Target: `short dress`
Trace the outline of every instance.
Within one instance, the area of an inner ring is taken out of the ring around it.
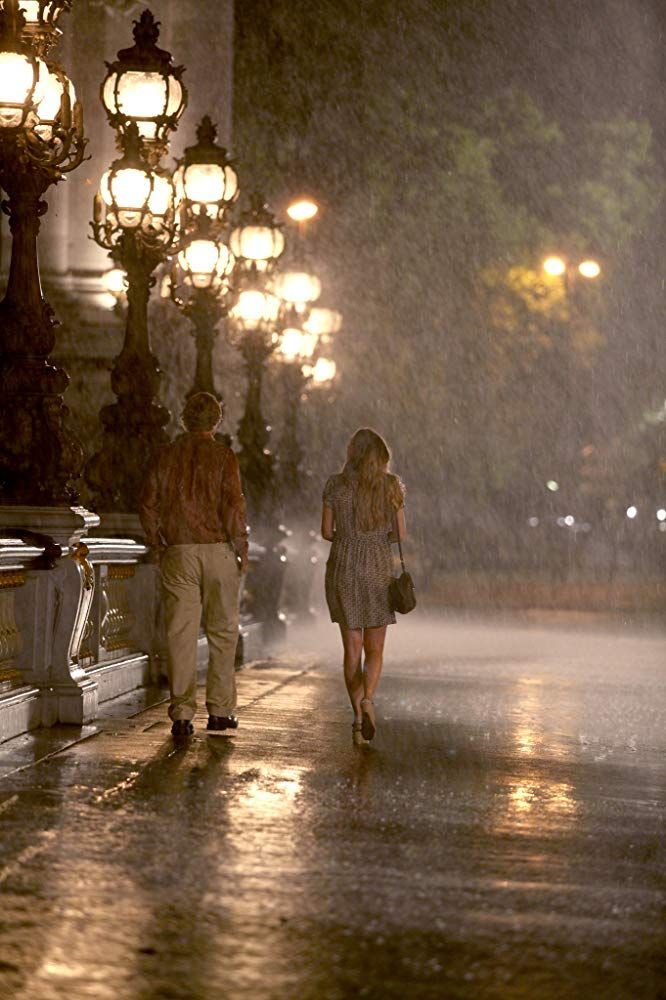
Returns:
[[[389,586],[393,573],[393,559],[389,537],[392,526],[389,522],[381,528],[367,532],[357,531],[355,524],[353,505],[353,486],[341,473],[327,479],[323,494],[323,502],[334,510],[335,533],[326,567],[325,588],[327,602],[332,621],[350,629],[380,627],[395,623],[395,616],[389,604]]]

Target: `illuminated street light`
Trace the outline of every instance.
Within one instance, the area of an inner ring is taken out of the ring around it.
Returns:
[[[542,264],[543,269],[549,276],[566,278],[575,277],[576,272],[586,279],[595,279],[601,274],[601,266],[598,261],[588,258],[581,261],[576,265],[569,263],[564,257],[557,255],[553,255],[546,258]]]
[[[276,354],[280,359],[290,362],[305,362],[312,358],[317,345],[318,339],[316,334],[309,333],[302,329],[294,327],[288,327],[281,334],[278,342]]]
[[[313,367],[306,366],[303,373],[312,378],[313,383],[317,385],[323,385],[332,382],[335,377],[337,371],[337,367],[335,361],[320,356]]]
[[[601,268],[598,262],[592,259],[588,259],[581,262],[578,266],[579,273],[584,277],[588,279],[593,279],[599,276],[601,272]]]
[[[238,176],[225,148],[216,143],[217,128],[207,114],[202,119],[197,128],[197,143],[185,149],[184,155],[179,161],[174,177],[174,181],[180,214],[184,217],[183,221],[186,226],[191,224],[194,217],[204,214],[214,221],[221,221],[230,205],[237,199],[239,192]]]
[[[273,285],[273,292],[289,306],[294,308],[299,312],[306,310],[309,305],[318,299],[321,293],[321,282],[316,276],[304,271],[289,271],[279,275]]]
[[[657,510],[656,515],[658,521],[662,522],[666,522],[666,509],[662,508]]]
[[[626,510],[626,517],[632,520],[636,518],[638,513],[637,507],[631,504]]]
[[[230,235],[229,246],[238,263],[239,273],[246,272],[251,274],[257,272],[270,273],[285,248],[285,240],[280,225],[265,204],[262,196],[256,193],[251,196],[251,207],[241,214],[239,222]]]
[[[546,273],[552,276],[560,276],[565,274],[567,267],[566,263],[560,256],[550,256],[543,261],[543,268]]]
[[[336,333],[341,329],[342,321],[342,315],[335,310],[322,307],[313,307],[309,312],[307,319],[303,322],[302,327],[306,332],[315,333],[319,336],[322,343],[327,343],[332,335]]]
[[[40,36],[40,8],[29,7],[29,21],[15,0],[4,0],[0,9],[0,186],[7,196],[2,206],[9,216],[12,235],[11,259],[5,295],[0,307],[3,357],[11,360],[0,369],[0,450],[4,456],[2,492],[5,501],[22,504],[71,504],[77,493],[75,485],[83,460],[82,447],[68,428],[62,395],[69,381],[66,373],[49,361],[55,342],[55,319],[42,294],[37,253],[37,232],[46,207],[45,192],[83,161],[85,143],[81,108],[66,73],[46,58],[47,41]],[[68,3],[41,6],[41,14],[54,20]],[[31,475],[24,474],[29,461]],[[41,26],[48,35],[48,22]]]
[[[102,86],[101,99],[123,154],[104,175],[94,200],[93,235],[97,243],[108,251],[113,263],[127,274],[127,309],[123,347],[112,368],[111,385],[117,401],[103,408],[100,415],[103,431],[101,446],[86,466],[86,480],[96,497],[97,509],[126,512],[136,512],[141,483],[157,449],[168,440],[164,427],[171,415],[157,400],[161,371],[151,350],[148,320],[148,303],[156,269],[182,247],[181,234],[177,225],[173,184],[167,172],[158,165],[167,148],[170,131],[175,129],[188,97],[180,78],[184,68],[173,65],[170,53],[156,46],[160,27],[148,9],[134,23],[134,46],[118,52],[117,60],[110,65]]]
[[[137,126],[139,134],[145,143],[148,157],[154,164],[166,150],[169,133],[175,129],[187,103],[187,93],[181,79],[183,67],[173,66],[171,54],[156,45],[159,34],[159,24],[149,10],[145,10],[134,24],[133,34],[135,43],[132,47],[118,51],[116,62],[108,65],[108,71],[102,85],[102,102],[111,125],[122,136],[133,123]]]
[[[556,492],[560,489],[558,481],[553,480],[548,480],[546,483],[546,488],[551,492]]]
[[[298,223],[303,223],[312,219],[318,214],[319,208],[316,202],[309,198],[302,198],[291,203],[286,209],[287,213],[292,220]]]
[[[237,302],[230,311],[230,318],[244,331],[255,331],[259,330],[268,332],[277,322],[281,305],[280,301],[275,295],[257,288],[249,288],[240,292]]]

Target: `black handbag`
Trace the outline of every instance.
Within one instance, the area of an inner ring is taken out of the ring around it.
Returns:
[[[402,614],[406,614],[412,611],[416,605],[415,589],[411,575],[406,571],[400,538],[397,517],[394,518],[396,536],[398,543],[402,572],[399,576],[392,579],[389,585],[389,602],[392,610]]]

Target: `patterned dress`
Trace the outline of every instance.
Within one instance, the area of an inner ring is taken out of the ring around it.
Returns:
[[[353,508],[353,487],[346,478],[339,474],[329,477],[324,489],[323,502],[332,508],[334,513],[335,534],[326,568],[325,588],[327,602],[332,621],[350,629],[380,627],[395,623],[395,616],[389,604],[388,591],[393,572],[393,560],[389,535],[391,528],[390,522],[378,529],[365,533],[356,529]]]

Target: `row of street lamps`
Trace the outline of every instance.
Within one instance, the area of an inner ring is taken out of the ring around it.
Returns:
[[[197,349],[196,370],[190,392],[215,391],[212,356],[217,327],[224,319],[229,338],[242,353],[248,380],[246,407],[238,432],[251,512],[256,517],[275,492],[273,462],[260,404],[266,360],[274,353],[283,363],[287,405],[283,472],[296,483],[300,456],[295,426],[298,402],[307,383],[322,384],[335,377],[335,363],[315,352],[340,327],[339,313],[314,306],[322,287],[306,266],[301,228],[318,211],[315,203],[305,198],[289,207],[289,215],[301,227],[290,270],[277,274],[277,264],[285,249],[284,231],[257,193],[239,216],[233,212],[240,193],[237,171],[225,148],[216,142],[216,127],[207,115],[198,125],[196,143],[186,148],[172,176],[162,162],[188,100],[181,67],[174,65],[171,54],[158,46],[159,24],[147,9],[134,24],[134,45],[121,51],[109,66],[100,91],[109,123],[115,129],[120,155],[102,177],[94,202],[93,237],[113,261],[108,287],[127,298],[124,344],[112,368],[111,385],[117,401],[101,409],[102,443],[84,471],[100,510],[135,511],[140,484],[155,449],[166,440],[167,410],[156,401],[161,370],[150,348],[147,303],[159,269],[170,263],[163,285],[176,306],[192,323]],[[8,194],[13,243],[8,292],[0,308],[6,333],[1,347],[3,407],[13,422],[0,444],[0,481],[6,497],[18,501],[60,502],[71,500],[82,463],[81,450],[67,430],[62,396],[68,377],[47,361],[54,342],[52,313],[41,296],[35,244],[45,188],[81,162],[85,146],[81,112],[69,79],[47,55],[58,35],[57,20],[72,0],[6,0],[0,15],[0,182]],[[29,468],[37,484],[23,474]]]

